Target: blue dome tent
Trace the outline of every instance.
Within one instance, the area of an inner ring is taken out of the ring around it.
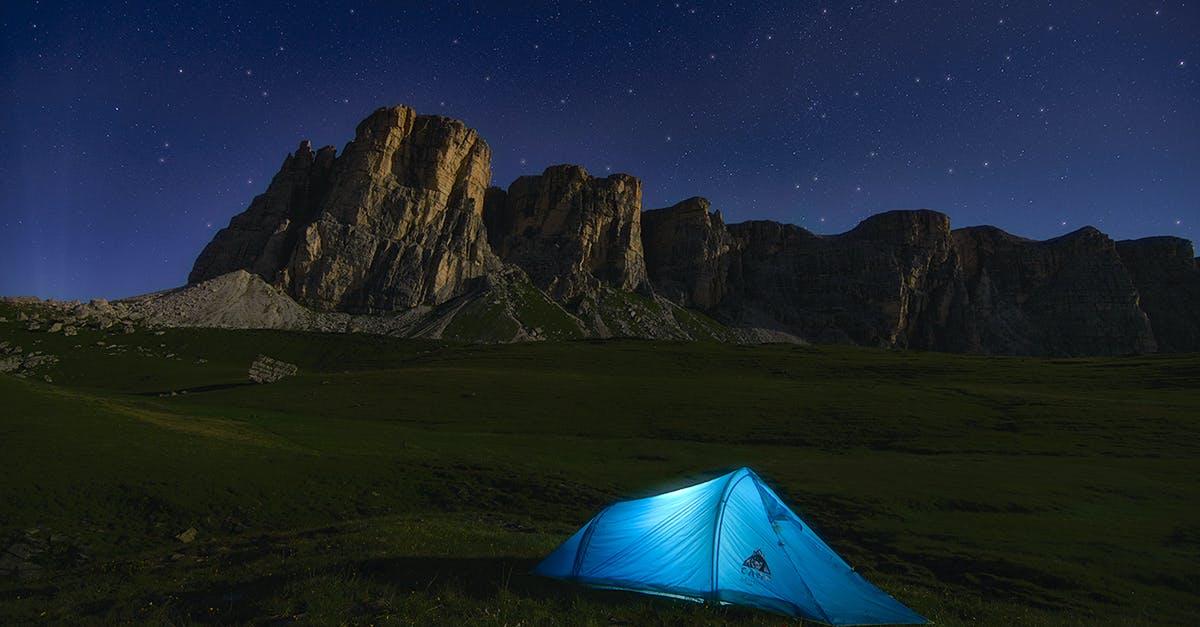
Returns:
[[[745,605],[835,625],[922,624],[928,621],[862,578],[828,546],[748,467],[703,483],[647,498],[619,502],[607,507],[550,554],[532,572],[597,587],[642,592],[708,603]]]

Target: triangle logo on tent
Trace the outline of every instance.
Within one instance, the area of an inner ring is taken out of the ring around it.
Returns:
[[[770,569],[764,556],[761,549],[756,549],[750,556],[743,561],[743,572],[746,574],[752,574],[755,576],[770,580]],[[750,573],[747,569],[757,571],[757,573]]]

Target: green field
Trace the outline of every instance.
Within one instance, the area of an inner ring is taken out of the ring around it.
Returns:
[[[0,374],[0,547],[36,547],[20,576],[0,577],[0,624],[112,622],[318,624],[802,624],[797,620],[740,608],[719,608],[623,593],[592,591],[526,574],[535,563],[607,503],[700,481],[743,465],[751,466],[866,578],[938,624],[1188,624],[1200,613],[1200,355],[1058,360],[964,356],[844,347],[750,346],[622,340],[478,346],[351,335],[205,330],[81,331],[76,337],[26,331],[13,306],[0,303],[0,341],[56,355],[60,362],[26,379]],[[272,386],[246,384],[246,366],[259,353],[299,364],[302,373]],[[187,544],[174,537],[191,527],[197,536]]]

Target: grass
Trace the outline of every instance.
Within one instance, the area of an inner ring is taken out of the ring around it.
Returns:
[[[533,565],[608,502],[667,490],[749,464],[864,576],[938,624],[1187,624],[1200,612],[1200,355],[1058,360],[964,356],[842,347],[755,346],[635,341],[588,341],[482,346],[349,335],[188,329],[124,334],[84,329],[77,337],[26,331],[10,305],[0,304],[0,340],[59,356],[59,363],[34,377],[0,376],[0,549],[29,537],[58,537],[55,549],[37,557],[39,576],[0,578],[0,624],[33,622],[519,624],[801,624],[762,612],[583,589],[527,575]],[[259,352],[300,365],[300,375],[266,387],[245,384],[245,368]],[[191,544],[174,538],[188,527],[199,531]]]

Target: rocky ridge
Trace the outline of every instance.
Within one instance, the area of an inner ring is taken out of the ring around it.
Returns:
[[[640,180],[625,174],[594,178],[578,165],[551,166],[539,175],[520,177],[505,189],[490,186],[490,149],[474,130],[457,121],[397,106],[379,109],[362,122],[340,156],[332,146],[313,152],[307,141],[288,157],[268,188],[211,241],[198,258],[186,287],[111,304],[120,317],[154,326],[256,326],[366,332],[479,341],[510,341],[620,336],[731,341],[812,341],[978,353],[1066,356],[1200,350],[1200,273],[1189,242],[1174,237],[1118,242],[1089,227],[1045,242],[1022,239],[989,226],[952,230],[947,215],[927,210],[888,212],[870,217],[845,234],[822,236],[793,225],[761,220],[728,225],[704,198],[690,198],[670,207],[642,212]]]

